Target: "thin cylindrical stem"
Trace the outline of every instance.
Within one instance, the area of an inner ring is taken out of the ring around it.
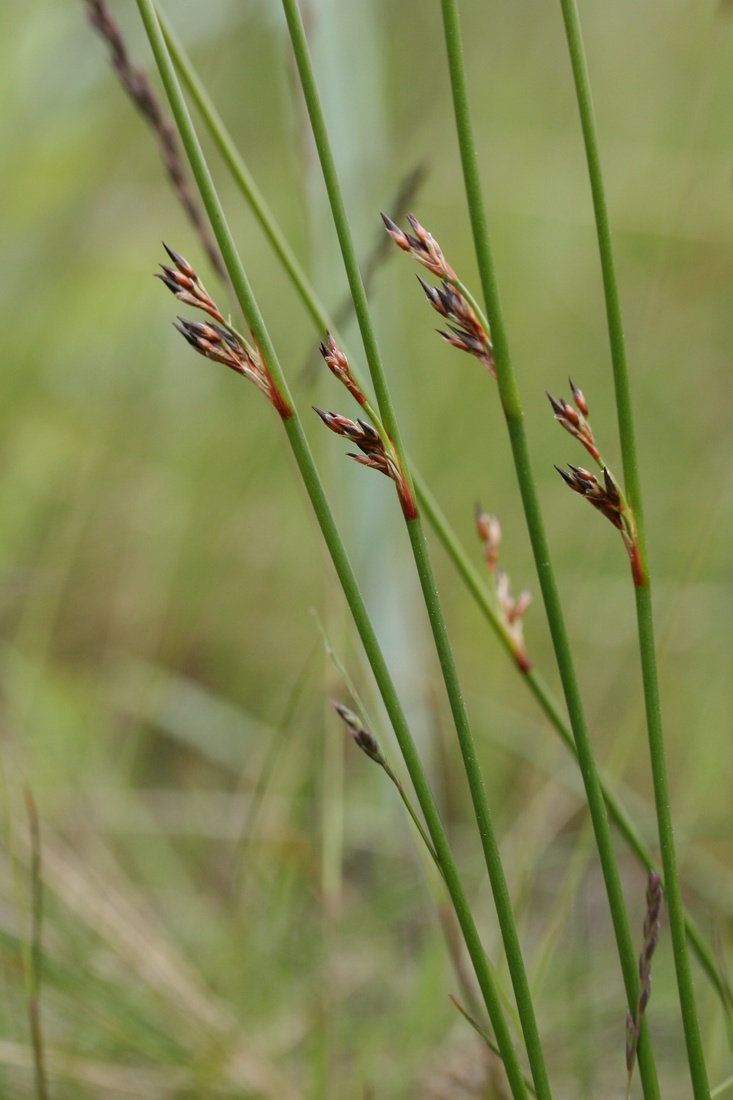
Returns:
[[[477,978],[515,1100],[526,1100],[527,1092],[502,1005],[445,832],[413,739],[354,574],[334,520],[299,418],[294,411],[287,384],[250,286],[189,115],[156,14],[153,0],[136,0],[177,125],[214,232],[222,252],[237,298],[262,352],[272,377],[290,411],[290,415],[281,415],[288,439],[391,722],[442,870]]]
[[[464,181],[484,301],[491,327],[499,393],[507,425],[514,462],[530,538],[589,807],[612,918],[629,1010],[635,1011],[638,993],[636,956],[605,804],[591,743],[548,545],[529,453],[520,399],[513,369],[490,245],[468,98],[459,21],[456,0],[441,0],[451,86]],[[639,1051],[640,1075],[647,1100],[660,1097],[657,1074],[647,1030],[642,1029]]]
[[[158,7],[162,28],[174,62],[190,93],[214,142],[312,318],[319,334],[328,331],[336,335],[335,324],[287,243],[286,239],[189,59],[183,46]],[[421,511],[428,520],[469,591],[516,667],[515,650],[511,639],[483,580],[414,463],[409,461]],[[607,781],[601,777],[604,798],[612,819],[629,846],[647,870],[659,870],[652,853],[626,809]],[[733,992],[717,964],[703,934],[690,914],[685,909],[685,927],[691,947],[729,1014],[733,1013]],[[522,671],[522,677],[550,722],[573,754],[577,752],[572,732],[559,702],[535,668]],[[366,387],[343,341],[338,342],[351,361],[352,372],[364,392]]]
[[[648,565],[637,449],[623,325],[597,131],[581,29],[575,0],[560,0],[585,146],[600,256],[613,372],[617,417],[626,491],[635,518],[641,574],[635,589],[638,632],[650,756],[666,896],[681,1009],[689,1064],[695,1100],[706,1100],[710,1091],[688,955],[684,915],[675,846],[664,746]]]
[[[418,574],[433,634],[470,791],[523,1032],[536,1090],[540,1100],[549,1100],[551,1093],[532,1000],[506,881],[479,762],[420,518],[408,517],[407,524]],[[400,439],[397,418],[389,391],[342,195],[297,0],[282,0],[337,234],[381,419],[399,457],[402,468],[409,479],[406,457]]]

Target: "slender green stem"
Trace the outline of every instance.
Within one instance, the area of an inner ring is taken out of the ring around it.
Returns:
[[[407,521],[408,529],[424,598],[432,628],[466,773],[501,931],[523,1031],[537,1096],[550,1097],[551,1093],[528,981],[510,898],[476,749],[472,734],[444,617],[421,522],[418,518]]]
[[[498,845],[477,754],[420,517],[407,516],[407,525],[418,574],[429,617],[466,773],[516,1000],[537,1095],[543,1100],[549,1100],[551,1092],[527,976]],[[398,421],[390,395],[343,199],[297,0],[283,0],[283,5],[332,213],[381,419],[398,455],[402,470],[409,479],[409,471],[399,435]]]
[[[216,145],[309,312],[319,333],[336,331],[335,325],[289,247],[282,231],[258,188],[179,40],[158,7],[164,34],[174,61]],[[426,516],[472,596],[514,663],[515,655],[513,644],[488,589],[416,467],[411,463],[411,470],[422,514]],[[627,811],[606,780],[601,778],[604,798],[611,817],[628,844],[647,870],[657,870],[653,855]],[[688,939],[706,975],[714,986],[727,1012],[733,1014],[733,991],[722,974],[702,933],[690,914],[685,911],[685,923]],[[559,703],[545,682],[535,670],[523,672],[523,678],[551,723],[569,749],[577,754],[572,732]],[[367,388],[343,342],[338,340],[351,362],[351,369],[363,391]],[[480,316],[482,311],[466,287],[459,287]],[[369,413],[378,428],[376,411],[370,408]]]
[[[618,425],[626,489],[636,522],[641,578],[635,587],[637,620],[649,746],[666,895],[678,988],[693,1091],[696,1100],[705,1100],[710,1094],[685,933],[685,919],[676,857],[662,725],[650,587],[637,450],[622,317],[594,111],[580,25],[575,0],[560,0],[585,146],[601,263],[614,382]]]
[[[251,173],[236,147],[197,73],[188,60],[183,47],[170,22],[158,4],[155,5],[158,17],[171,57],[208,129],[235,181],[244,195],[254,215],[316,325],[323,331],[327,312],[268,206]]]
[[[515,1100],[525,1100],[527,1093],[500,999],[442,823],[420,761],[418,753],[354,574],[334,520],[299,418],[293,410],[288,387],[251,289],[189,115],[157,17],[153,0],[136,0],[189,162],[227,267],[238,301],[264,356],[270,375],[282,396],[286,411],[280,410],[281,418],[306,489],[377,683],[432,839],[475,971]]]
[[[41,850],[40,827],[37,808],[30,790],[27,786],[24,791],[29,822],[30,836],[31,883],[32,895],[30,942],[30,962],[28,1007],[37,1093],[38,1100],[48,1100],[48,1090],[43,1037],[40,1010],[40,999],[42,956],[43,889],[41,869]]]
[[[530,459],[521,405],[511,359],[491,253],[469,106],[458,13],[456,0],[441,0],[451,85],[464,181],[486,311],[490,320],[499,392],[507,426],[528,529],[575,742],[606,887],[626,992],[629,1010],[635,1013],[638,991],[637,963],[605,803],[591,744],[548,546]],[[644,1093],[647,1100],[660,1096],[657,1073],[647,1029],[643,1025],[638,1057]]]

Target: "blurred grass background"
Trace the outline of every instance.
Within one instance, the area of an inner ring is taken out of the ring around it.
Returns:
[[[326,702],[345,689],[324,651],[319,622],[379,718],[369,679],[277,422],[268,405],[231,373],[196,358],[171,328],[177,304],[151,279],[166,240],[195,263],[212,293],[226,300],[167,186],[151,140],[118,86],[78,3],[0,5],[3,396],[0,408],[0,747],[13,829],[3,846],[0,909],[0,1094],[33,1096],[11,851],[15,848],[22,897],[29,895],[22,783],[31,785],[42,821],[46,892],[43,1016],[53,1097],[431,1098],[503,1095],[446,992],[457,992],[422,857],[391,788],[349,744]],[[688,903],[723,954],[730,953],[733,906],[732,822],[733,481],[731,477],[733,197],[733,11],[730,5],[679,0],[581,4],[604,155],[634,387],[655,591],[669,760]],[[599,271],[583,156],[558,5],[471,3],[462,5],[472,91],[500,283],[555,557],[597,752],[650,836],[654,836],[628,563],[615,533],[565,490],[551,465],[583,459],[553,422],[543,390],[566,394],[568,373],[584,388],[606,457],[619,462]],[[481,749],[556,1089],[566,1096],[623,1096],[624,1005],[607,916],[574,770],[436,546],[435,559]],[[417,164],[428,172],[412,207],[468,283],[475,282],[436,4],[321,1],[305,10],[356,236],[366,257],[381,235],[379,215]],[[391,487],[344,459],[342,447],[307,417],[312,402],[350,413],[334,381],[307,367],[318,337],[215,156],[217,176],[255,289],[304,415],[386,650],[409,708],[500,974],[501,954],[443,694]],[[441,344],[409,261],[394,254],[379,272],[372,298],[409,449],[478,563],[472,516],[476,500],[502,517],[504,562],[516,589],[536,587],[498,402],[474,362]],[[327,303],[336,308],[346,291],[277,4],[179,1],[167,9],[260,185]],[[667,1098],[687,1096],[668,937],[662,932],[650,1014]],[[714,995],[698,981],[712,1082],[731,1074],[729,1039]],[[554,684],[553,658],[538,604],[527,619],[529,652]],[[644,874],[624,856],[632,922],[641,936]],[[133,3],[114,5],[136,57],[149,59]]]

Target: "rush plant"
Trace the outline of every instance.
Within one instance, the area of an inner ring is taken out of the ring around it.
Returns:
[[[234,322],[181,252],[168,246],[158,277],[182,305],[207,316],[178,318],[175,326],[193,350],[247,378],[267,398],[287,439],[403,759],[398,766],[353,698],[333,704],[359,750],[382,769],[403,802],[453,909],[480,994],[479,1004],[460,1008],[501,1061],[506,1087],[514,1100],[562,1094],[553,1080],[551,1050],[541,1027],[510,888],[512,869],[504,864],[475,727],[467,706],[428,544],[428,527],[441,543],[520,677],[578,764],[627,1000],[617,1008],[621,1036],[626,1017],[626,1078],[630,1095],[635,1064],[646,1100],[663,1097],[666,1068],[654,1049],[649,1024],[652,956],[664,931],[660,915],[667,910],[691,1093],[698,1100],[711,1097],[690,960],[693,954],[728,1018],[733,1010],[731,988],[710,944],[683,903],[664,750],[650,586],[651,568],[646,544],[628,368],[598,142],[575,0],[560,0],[587,157],[601,260],[624,477],[605,460],[590,424],[589,401],[580,386],[570,381],[572,401],[548,395],[555,420],[585,449],[597,472],[576,464],[556,467],[567,487],[584,498],[618,530],[631,567],[629,580],[636,601],[640,659],[658,835],[649,840],[598,766],[544,521],[550,480],[535,478],[525,417],[500,300],[470,108],[457,0],[440,2],[458,145],[480,287],[474,292],[445,255],[436,235],[410,211],[405,224],[382,213],[386,234],[429,275],[418,277],[428,304],[440,317],[442,341],[477,361],[462,365],[482,372],[488,401],[500,404],[563,694],[560,703],[538,672],[522,629],[531,598],[527,590],[513,598],[509,575],[499,563],[501,525],[497,517],[478,508],[476,526],[488,570],[482,576],[441,511],[404,444],[398,412],[388,382],[390,351],[379,343],[340,184],[298,0],[281,2],[357,321],[360,347],[354,352],[321,302],[295,257],[157,0],[136,0],[174,122],[166,122],[149,83],[131,64],[121,33],[101,0],[86,0],[91,19],[108,43],[121,81],[156,133],[174,186],[216,269],[225,270],[241,316]],[[342,387],[343,406],[314,410],[324,426],[351,446],[349,457],[393,482],[431,631],[469,793],[483,869],[491,891],[512,991],[505,990],[497,959],[489,959],[465,877],[440,810],[435,784],[406,716],[303,426],[312,411],[302,408],[291,364],[283,364],[255,295],[189,109],[186,92],[307,309],[324,364]],[[648,875],[642,952],[634,935],[616,846],[620,835]],[[208,225],[200,218],[174,150],[183,149]],[[624,1039],[618,1048],[619,1088],[624,1088]],[[578,510],[578,528],[595,521],[590,511]],[[357,368],[365,361],[369,380]]]

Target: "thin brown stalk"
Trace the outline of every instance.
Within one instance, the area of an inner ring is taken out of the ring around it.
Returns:
[[[177,198],[196,232],[214,269],[223,280],[227,279],[226,270],[218,248],[203,217],[190,185],[176,130],[166,113],[144,69],[133,64],[121,28],[112,15],[105,0],[83,0],[88,20],[108,46],[111,63],[120,83],[139,112],[146,120],[155,138],[167,174]]]

